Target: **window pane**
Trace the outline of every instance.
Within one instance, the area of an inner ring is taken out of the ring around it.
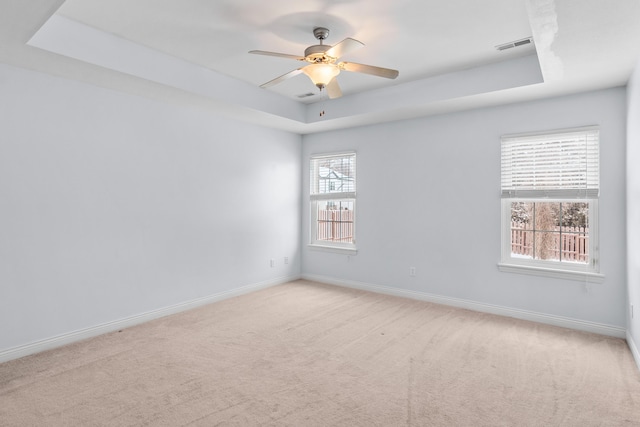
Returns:
[[[335,200],[317,201],[317,241],[353,243],[354,202],[354,201]]]
[[[342,193],[355,191],[355,156],[354,154],[340,156],[324,157],[312,159],[311,165],[312,179],[311,181],[312,185],[311,194]]]
[[[588,227],[588,222],[589,212],[588,203],[584,202],[566,202],[562,204],[562,225],[564,228],[571,227]]]
[[[589,261],[589,230],[588,226],[589,208],[589,202],[528,202],[520,201],[511,203],[511,256],[517,258],[523,258],[587,264]]]
[[[533,223],[532,219],[533,209],[533,203],[521,202],[511,202],[511,256],[518,258],[527,258],[531,259],[533,254]]]
[[[559,225],[560,209],[560,203],[556,202],[538,202],[532,203],[534,206],[534,229],[538,231],[555,231]]]
[[[534,231],[534,259],[559,261],[559,240],[558,242],[559,233],[544,231]]]
[[[589,204],[585,202],[566,202],[562,204],[562,223],[560,244],[562,261],[570,262],[587,263],[589,262],[588,220],[589,216]]]
[[[589,239],[587,233],[566,233],[562,232],[560,241],[562,261],[568,262],[587,263],[589,262]]]
[[[533,224],[532,220],[534,203],[528,202],[511,202],[511,215],[512,227],[515,226],[522,229],[531,230],[533,229]]]

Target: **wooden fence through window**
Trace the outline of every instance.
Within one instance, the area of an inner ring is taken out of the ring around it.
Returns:
[[[589,229],[586,227],[561,227],[555,227],[555,231],[549,232],[553,237],[553,247],[551,259],[558,260],[580,262],[585,263],[589,261],[589,239],[588,235]],[[534,239],[535,233],[542,233],[539,231],[525,230],[522,224],[516,222],[512,222],[511,227],[511,250],[512,254],[528,256],[533,258],[534,250]]]
[[[317,239],[321,241],[344,242],[349,243],[353,243],[353,210],[339,210],[318,210],[317,231]]]

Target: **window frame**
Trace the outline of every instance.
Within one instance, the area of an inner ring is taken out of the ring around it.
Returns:
[[[525,190],[520,192],[507,190],[510,195],[505,196],[504,181],[501,200],[501,259],[498,265],[499,270],[512,273],[530,274],[565,279],[601,283],[604,279],[604,275],[600,273],[599,234],[598,219],[599,189],[586,191],[582,196],[572,196],[565,194],[556,194],[552,191],[546,190]],[[565,262],[557,260],[544,260],[512,256],[511,227],[511,206],[512,202],[545,202],[562,203],[583,202],[589,204],[588,222],[589,226],[589,261],[584,264]],[[506,139],[537,137],[555,137],[577,132],[599,131],[599,127],[591,126],[590,127],[566,129],[544,132],[526,134],[506,135],[501,138],[501,149]],[[501,180],[504,173],[504,165],[501,163]],[[597,146],[599,147],[599,134],[598,132]],[[600,163],[598,152],[598,164]]]
[[[336,152],[316,154],[311,155],[309,161],[310,190],[309,195],[310,216],[309,229],[309,242],[308,247],[315,250],[320,250],[347,254],[353,255],[357,254],[356,240],[357,226],[357,203],[356,199],[357,179],[357,168],[356,170],[357,157],[355,151],[347,151],[345,152]],[[352,229],[352,242],[338,242],[318,239],[317,233],[318,215],[318,204],[321,202],[329,202],[331,201],[339,203],[344,202],[352,203],[353,218]],[[354,164],[353,191],[320,193],[318,189],[314,190],[317,183],[316,179],[313,175],[315,170],[314,161],[331,158],[342,158],[352,155]]]

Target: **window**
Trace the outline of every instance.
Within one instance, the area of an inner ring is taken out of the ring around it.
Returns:
[[[560,131],[553,133],[504,136],[501,142],[502,236],[502,259],[500,265],[501,270],[515,272],[526,272],[582,280],[586,277],[601,278],[599,273],[597,220],[599,188],[599,132],[596,127]]]
[[[336,250],[355,251],[355,216],[356,194],[356,154],[350,153],[319,155],[312,156],[310,162],[310,202],[311,230],[310,245],[322,248],[330,248]]]

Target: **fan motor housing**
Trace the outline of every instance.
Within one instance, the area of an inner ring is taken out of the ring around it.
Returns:
[[[313,45],[306,48],[304,53],[306,61],[313,63],[328,62],[333,62],[337,59],[326,55],[326,51],[333,47],[329,45]]]

